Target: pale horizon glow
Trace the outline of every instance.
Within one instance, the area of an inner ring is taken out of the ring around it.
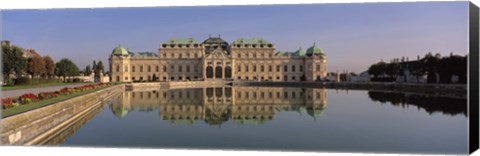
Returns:
[[[91,65],[94,60],[101,60],[108,70],[108,58],[113,48],[120,44],[134,52],[149,51],[158,53],[159,45],[167,40],[181,38],[194,38],[201,43],[210,34],[216,37],[219,33],[223,39],[230,43],[239,38],[247,38],[260,37],[274,44],[278,51],[295,51],[300,47],[306,49],[315,43],[322,48],[327,56],[327,68],[329,72],[346,71],[359,73],[367,70],[370,65],[381,60],[388,61],[394,58],[408,57],[410,61],[416,59],[418,55],[422,58],[427,52],[440,53],[443,57],[452,53],[465,56],[468,52],[468,2],[420,2],[418,3],[394,3],[283,5],[235,6],[170,7],[128,8],[62,9],[32,10],[2,10],[2,26],[3,40],[10,40],[14,45],[34,49],[42,55],[50,55],[56,62],[62,58],[71,58],[82,70],[87,65]]]

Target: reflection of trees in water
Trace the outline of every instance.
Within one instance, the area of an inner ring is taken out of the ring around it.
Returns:
[[[458,99],[442,97],[435,97],[423,95],[412,94],[410,95],[402,93],[385,92],[369,91],[368,94],[370,98],[374,101],[378,101],[382,103],[391,103],[392,105],[404,108],[405,106],[412,105],[416,106],[425,110],[430,114],[437,112],[441,112],[444,114],[453,115],[462,114],[467,117],[467,99]]]

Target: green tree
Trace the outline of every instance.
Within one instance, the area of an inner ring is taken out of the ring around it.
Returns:
[[[45,66],[45,74],[44,72],[45,77],[49,78],[49,79],[53,77],[55,74],[55,70],[56,66],[54,61],[53,60],[50,56],[44,56],[43,59]]]
[[[4,80],[10,79],[10,74],[12,73],[16,73],[17,77],[25,71],[27,63],[27,61],[23,56],[23,51],[20,47],[14,46],[12,46],[8,44],[2,44],[1,49],[2,47],[2,73],[4,77]]]
[[[42,57],[38,56],[35,56],[28,59],[27,70],[27,74],[28,72],[31,76],[32,74],[32,78],[36,78],[36,77],[40,76],[46,72],[45,65],[45,63]]]
[[[386,73],[387,64],[385,62],[381,61],[377,63],[370,66],[368,70],[368,72],[370,75],[374,75],[374,78],[376,78],[380,75],[382,75]]]
[[[76,64],[74,63],[70,60],[66,58],[64,58],[59,61],[59,62],[56,63],[56,75],[59,76],[63,77],[64,81],[66,81],[66,77],[69,76],[75,76],[79,75],[79,70]]]
[[[99,75],[100,73],[100,71],[103,75],[105,71],[104,68],[102,61],[99,61],[97,64],[97,71]]]
[[[90,65],[87,65],[85,69],[85,76],[89,76],[90,75],[92,71],[91,70]]]

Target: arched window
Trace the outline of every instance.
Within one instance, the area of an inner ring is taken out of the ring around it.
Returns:
[[[215,78],[222,78],[222,67],[218,66],[215,68]]]
[[[232,70],[230,66],[226,66],[228,67],[225,67],[225,78],[232,78]]]
[[[209,66],[206,68],[206,74],[207,78],[213,78],[213,67]]]

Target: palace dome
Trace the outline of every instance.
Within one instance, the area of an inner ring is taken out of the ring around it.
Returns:
[[[219,37],[210,37],[204,41],[203,42],[202,44],[207,45],[228,45],[228,42],[227,42],[221,38]]]
[[[117,46],[114,50],[113,48],[112,55],[120,55],[125,56],[129,55],[129,54],[128,50],[124,48],[119,45],[120,46]]]
[[[304,50],[300,47],[295,53],[297,56],[305,56],[306,55],[306,51]]]
[[[315,43],[314,42],[313,46],[307,49],[306,54],[307,56],[320,55],[324,55],[323,52],[323,50],[321,48],[317,47]]]

